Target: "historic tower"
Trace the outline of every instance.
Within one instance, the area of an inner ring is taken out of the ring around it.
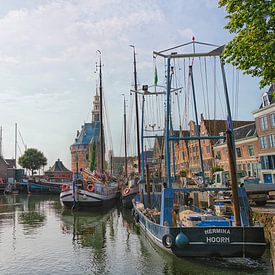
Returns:
[[[96,163],[100,163],[97,156],[98,154],[98,148],[99,148],[98,144],[100,135],[100,98],[96,90],[96,94],[93,98],[93,105],[91,114],[92,116],[92,121],[83,124],[80,131],[77,131],[77,135],[74,143],[70,146],[71,156],[71,169],[73,172],[80,171],[81,167],[83,169],[90,166],[91,153],[91,149],[95,143],[96,150],[95,155]]]
[[[93,102],[92,117],[92,122],[100,121],[100,98],[96,89],[96,96],[95,94]]]

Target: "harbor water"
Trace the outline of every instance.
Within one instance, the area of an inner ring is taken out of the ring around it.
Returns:
[[[263,257],[257,260],[251,259],[198,259],[194,258],[180,259],[163,251],[150,242],[135,224],[130,211],[122,208],[118,203],[114,208],[90,212],[72,212],[68,210],[64,211],[61,206],[58,196],[25,195],[25,196],[0,195],[0,274],[139,274],[273,274],[270,254],[268,249]]]

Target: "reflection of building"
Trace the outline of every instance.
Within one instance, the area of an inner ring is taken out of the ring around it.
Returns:
[[[245,171],[247,176],[254,176],[258,177],[258,151],[259,153],[258,139],[256,131],[256,126],[254,122],[253,123],[243,126],[234,129],[235,143],[236,151],[237,171]],[[229,169],[228,156],[228,152],[226,140],[220,139],[213,147],[215,159],[215,165],[221,167],[228,172]]]
[[[99,116],[100,110],[100,98],[97,93],[94,97],[92,115],[92,122],[88,123],[84,123],[82,126],[81,131],[77,131],[77,135],[74,144],[72,144],[70,148],[71,152],[71,170],[76,173],[77,167],[78,162],[78,169],[90,167],[91,161],[95,162],[96,168],[100,161],[100,156],[99,152],[100,148],[99,144],[100,128],[100,120]]]
[[[262,102],[260,108],[256,111],[253,112],[254,118],[255,116],[257,135],[258,133],[259,151],[259,155],[261,166],[261,179],[266,183],[275,183],[275,83],[273,83],[270,88],[268,92],[264,93],[262,96]]]
[[[52,167],[50,167],[48,171],[45,171],[45,176],[51,181],[71,181],[72,179],[72,172],[64,166],[64,165],[60,159],[58,159],[54,164]]]

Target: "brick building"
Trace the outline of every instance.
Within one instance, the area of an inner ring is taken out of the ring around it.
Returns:
[[[189,158],[189,154],[188,143],[191,141],[185,140],[181,140],[176,142],[175,143],[175,158],[177,173],[178,173],[183,170],[185,170],[187,173],[188,177],[189,175],[188,174],[190,171]],[[183,130],[181,134],[181,137],[188,137],[190,134],[191,133],[187,130]]]
[[[15,170],[16,172],[15,165],[16,167],[15,159],[4,159],[1,155],[0,157],[0,178],[5,182],[9,181],[8,180],[8,178],[15,178]]]
[[[200,127],[200,136],[218,136],[222,132],[226,132],[226,120],[208,120],[204,119],[203,115],[201,115],[201,119],[199,127]],[[212,174],[212,169],[215,165],[213,147],[217,140],[211,140],[207,139],[205,140],[201,140],[201,145],[203,164],[204,168],[205,176],[210,177]],[[191,140],[188,142],[189,154],[189,160],[190,174],[195,174],[201,171],[200,157],[199,148],[199,140]],[[196,136],[196,126],[194,121],[189,121],[190,132],[190,136]],[[252,121],[233,121],[233,126],[234,128],[252,123]]]
[[[244,171],[247,176],[252,176],[259,177],[258,156],[259,152],[258,139],[257,135],[255,122],[248,124],[234,129],[236,151],[237,171]],[[228,153],[227,144],[225,139],[219,139],[213,147],[214,155],[214,160],[215,166],[222,167],[225,171],[229,171]],[[223,135],[223,133],[220,134]]]
[[[100,163],[100,153],[99,155],[100,149],[99,143],[100,135],[100,122],[99,113],[100,108],[99,106],[100,102],[100,98],[97,93],[94,97],[92,113],[92,122],[86,123],[82,126],[81,131],[77,131],[77,135],[74,144],[70,145],[71,157],[71,170],[76,173],[77,169],[77,162],[78,164],[78,170],[89,167],[90,161],[93,153],[95,156],[96,165]]]
[[[261,167],[261,180],[266,183],[275,183],[275,83],[273,83],[268,91],[262,95],[262,102],[259,109],[253,112],[255,119],[259,145],[259,159]]]
[[[45,171],[45,177],[51,181],[58,182],[66,181],[64,182],[71,181],[73,172],[66,168],[60,159],[58,159],[54,164],[53,166],[48,169],[50,170]]]

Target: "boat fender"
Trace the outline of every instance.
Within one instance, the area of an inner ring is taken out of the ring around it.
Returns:
[[[88,184],[86,189],[87,189],[88,192],[94,192],[94,185],[92,184]]]
[[[171,234],[167,234],[163,236],[162,239],[162,244],[167,248],[172,248],[173,245],[174,247],[175,242],[174,238]]]
[[[123,195],[126,196],[128,193],[129,195],[130,189],[131,188],[126,187],[123,191]]]
[[[69,185],[67,184],[62,184],[61,189],[62,192],[67,192],[69,189]]]
[[[187,236],[182,232],[181,232],[176,236],[175,241],[175,243],[178,248],[182,248],[186,247],[189,243],[189,240]]]

